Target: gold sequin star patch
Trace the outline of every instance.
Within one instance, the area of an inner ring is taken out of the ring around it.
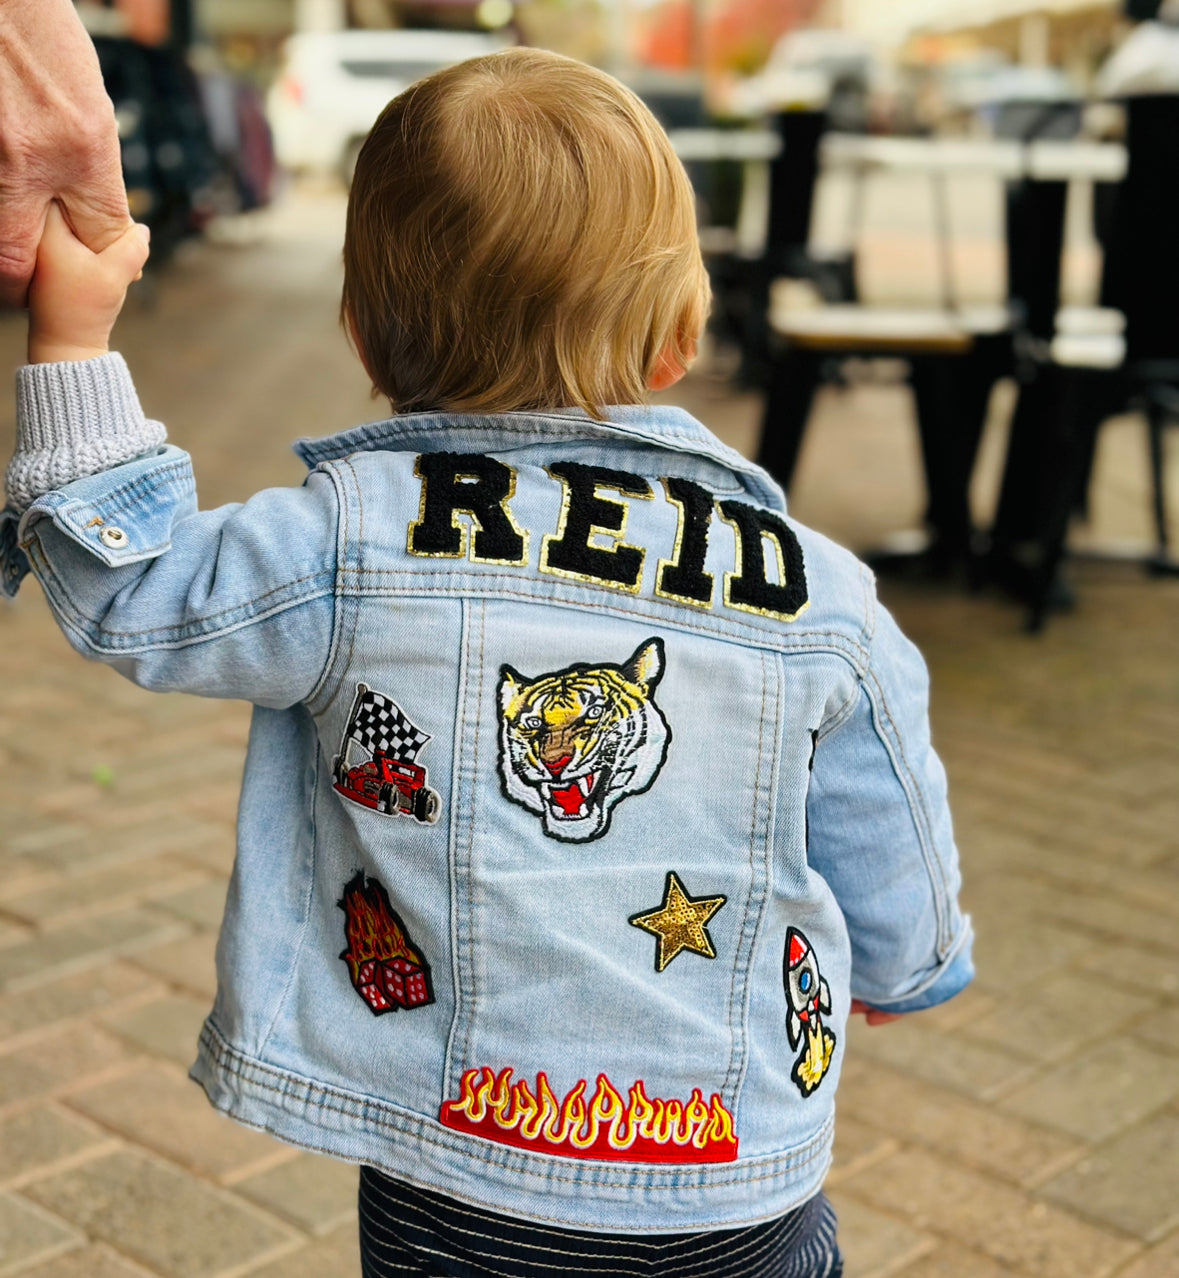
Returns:
[[[690,898],[675,871],[668,871],[663,902],[658,909],[629,917],[630,924],[653,934],[658,940],[655,958],[656,972],[663,972],[675,957],[685,949],[713,960],[717,954],[705,925],[726,902],[726,896]]]

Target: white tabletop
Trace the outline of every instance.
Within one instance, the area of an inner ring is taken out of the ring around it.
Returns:
[[[759,128],[743,129],[677,128],[668,131],[668,136],[678,157],[683,161],[737,160],[746,161],[768,161],[777,157],[781,150],[781,143],[777,134],[771,130]]]
[[[1127,159],[1124,146],[1114,143],[1048,140],[1025,143],[1009,140],[962,138],[916,138],[827,133],[820,143],[820,157],[824,168],[940,174],[983,173],[1012,179],[1024,176],[1041,180],[1087,179],[1117,182],[1125,175]],[[781,141],[774,131],[762,128],[733,130],[700,128],[671,129],[668,135],[679,158],[685,161],[735,160],[749,162],[773,160],[781,151]]]
[[[1025,143],[1009,140],[958,138],[907,138],[828,133],[821,141],[821,156],[824,167],[935,173],[987,173],[1006,178],[1028,177],[1041,180],[1068,180],[1076,177],[1113,182],[1125,176],[1127,151],[1120,144],[1085,141],[1044,140]]]

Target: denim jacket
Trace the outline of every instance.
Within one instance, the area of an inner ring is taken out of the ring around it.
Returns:
[[[265,490],[244,504],[199,512],[189,457],[169,445],[47,491],[7,521],[2,573],[9,594],[31,564],[70,642],[143,686],[253,702],[235,865],[217,955],[219,990],[192,1072],[218,1108],[254,1127],[491,1209],[576,1228],[652,1232],[733,1226],[781,1215],[817,1192],[829,1163],[834,1107],[851,997],[891,1011],[918,1010],[952,997],[973,975],[943,770],[930,745],[925,665],[877,601],[871,574],[847,552],[788,518],[777,486],[680,409],[630,406],[595,420],[577,411],[404,415],[296,446],[311,471],[302,488]],[[125,433],[138,405],[121,365],[61,432]],[[55,396],[24,396],[22,433],[55,451]],[[85,380],[87,365],[60,366],[55,377]]]

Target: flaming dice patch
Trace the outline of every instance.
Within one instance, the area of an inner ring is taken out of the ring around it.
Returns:
[[[360,872],[346,886],[339,907],[345,911],[347,947],[339,957],[347,963],[353,986],[374,1015],[432,1004],[434,1000],[429,967],[408,940],[403,923],[391,906],[385,889],[380,882]]]
[[[789,927],[784,952],[783,973],[788,1009],[786,1026],[790,1047],[796,1050],[805,1038],[805,1048],[795,1063],[791,1077],[805,1098],[819,1086],[829,1067],[836,1043],[835,1034],[822,1024],[821,1013],[831,1013],[830,991],[826,980],[821,977],[815,956],[808,940],[802,932]]]

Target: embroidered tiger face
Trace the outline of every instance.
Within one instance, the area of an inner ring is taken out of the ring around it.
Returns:
[[[585,842],[602,836],[608,829],[613,808],[628,795],[642,793],[652,785],[666,757],[671,730],[652,696],[665,668],[662,639],[648,639],[623,665],[575,665],[530,681],[509,666],[502,666],[499,686],[500,766],[505,792],[511,800],[539,814],[546,834],[562,841]]]

